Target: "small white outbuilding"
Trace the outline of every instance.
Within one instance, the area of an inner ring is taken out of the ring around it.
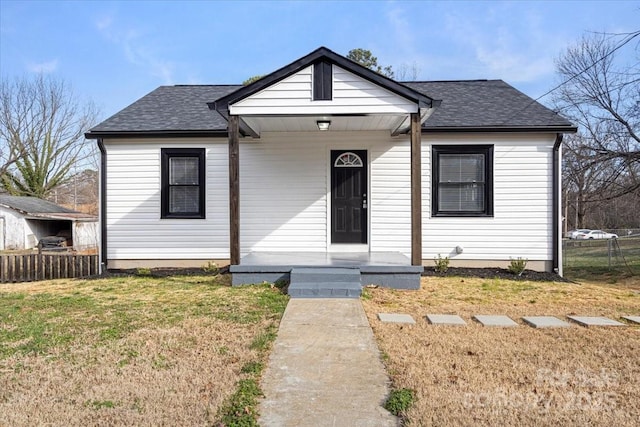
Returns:
[[[23,250],[36,248],[41,239],[48,236],[62,236],[67,237],[69,241],[68,246],[72,246],[74,250],[86,250],[98,247],[98,220],[96,216],[86,214],[65,208],[49,201],[34,197],[0,195],[0,250]]]

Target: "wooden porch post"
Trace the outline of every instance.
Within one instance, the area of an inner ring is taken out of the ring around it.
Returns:
[[[421,183],[421,134],[420,113],[412,113],[411,116],[411,257],[412,265],[418,266],[422,265],[422,236]]]
[[[229,157],[229,201],[230,205],[229,209],[230,217],[230,265],[238,265],[240,261],[239,222],[239,117],[233,115],[229,117],[228,143]]]

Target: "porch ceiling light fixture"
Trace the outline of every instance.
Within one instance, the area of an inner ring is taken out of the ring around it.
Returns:
[[[328,131],[330,127],[331,123],[331,121],[327,120],[319,120],[315,123],[317,123],[318,130],[323,131]]]

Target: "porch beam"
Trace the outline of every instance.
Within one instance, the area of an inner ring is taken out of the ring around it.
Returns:
[[[239,126],[242,133],[256,139],[260,139],[260,134],[257,132],[250,126],[246,123],[246,121],[241,119],[240,122]]]
[[[419,113],[412,113],[411,116],[411,208],[411,257],[412,265],[418,266],[422,265],[422,212],[421,207],[422,203],[421,180],[421,122]]]
[[[228,128],[229,174],[229,193],[230,241],[230,265],[238,265],[240,262],[239,222],[239,136],[240,132],[239,125],[239,117],[234,115],[229,117]]]

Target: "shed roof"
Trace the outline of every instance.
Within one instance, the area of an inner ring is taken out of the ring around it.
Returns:
[[[63,207],[52,202],[42,199],[36,197],[22,196],[0,195],[0,206],[2,206],[19,212],[25,216],[30,217],[57,219],[95,219],[95,216],[89,215]]]

